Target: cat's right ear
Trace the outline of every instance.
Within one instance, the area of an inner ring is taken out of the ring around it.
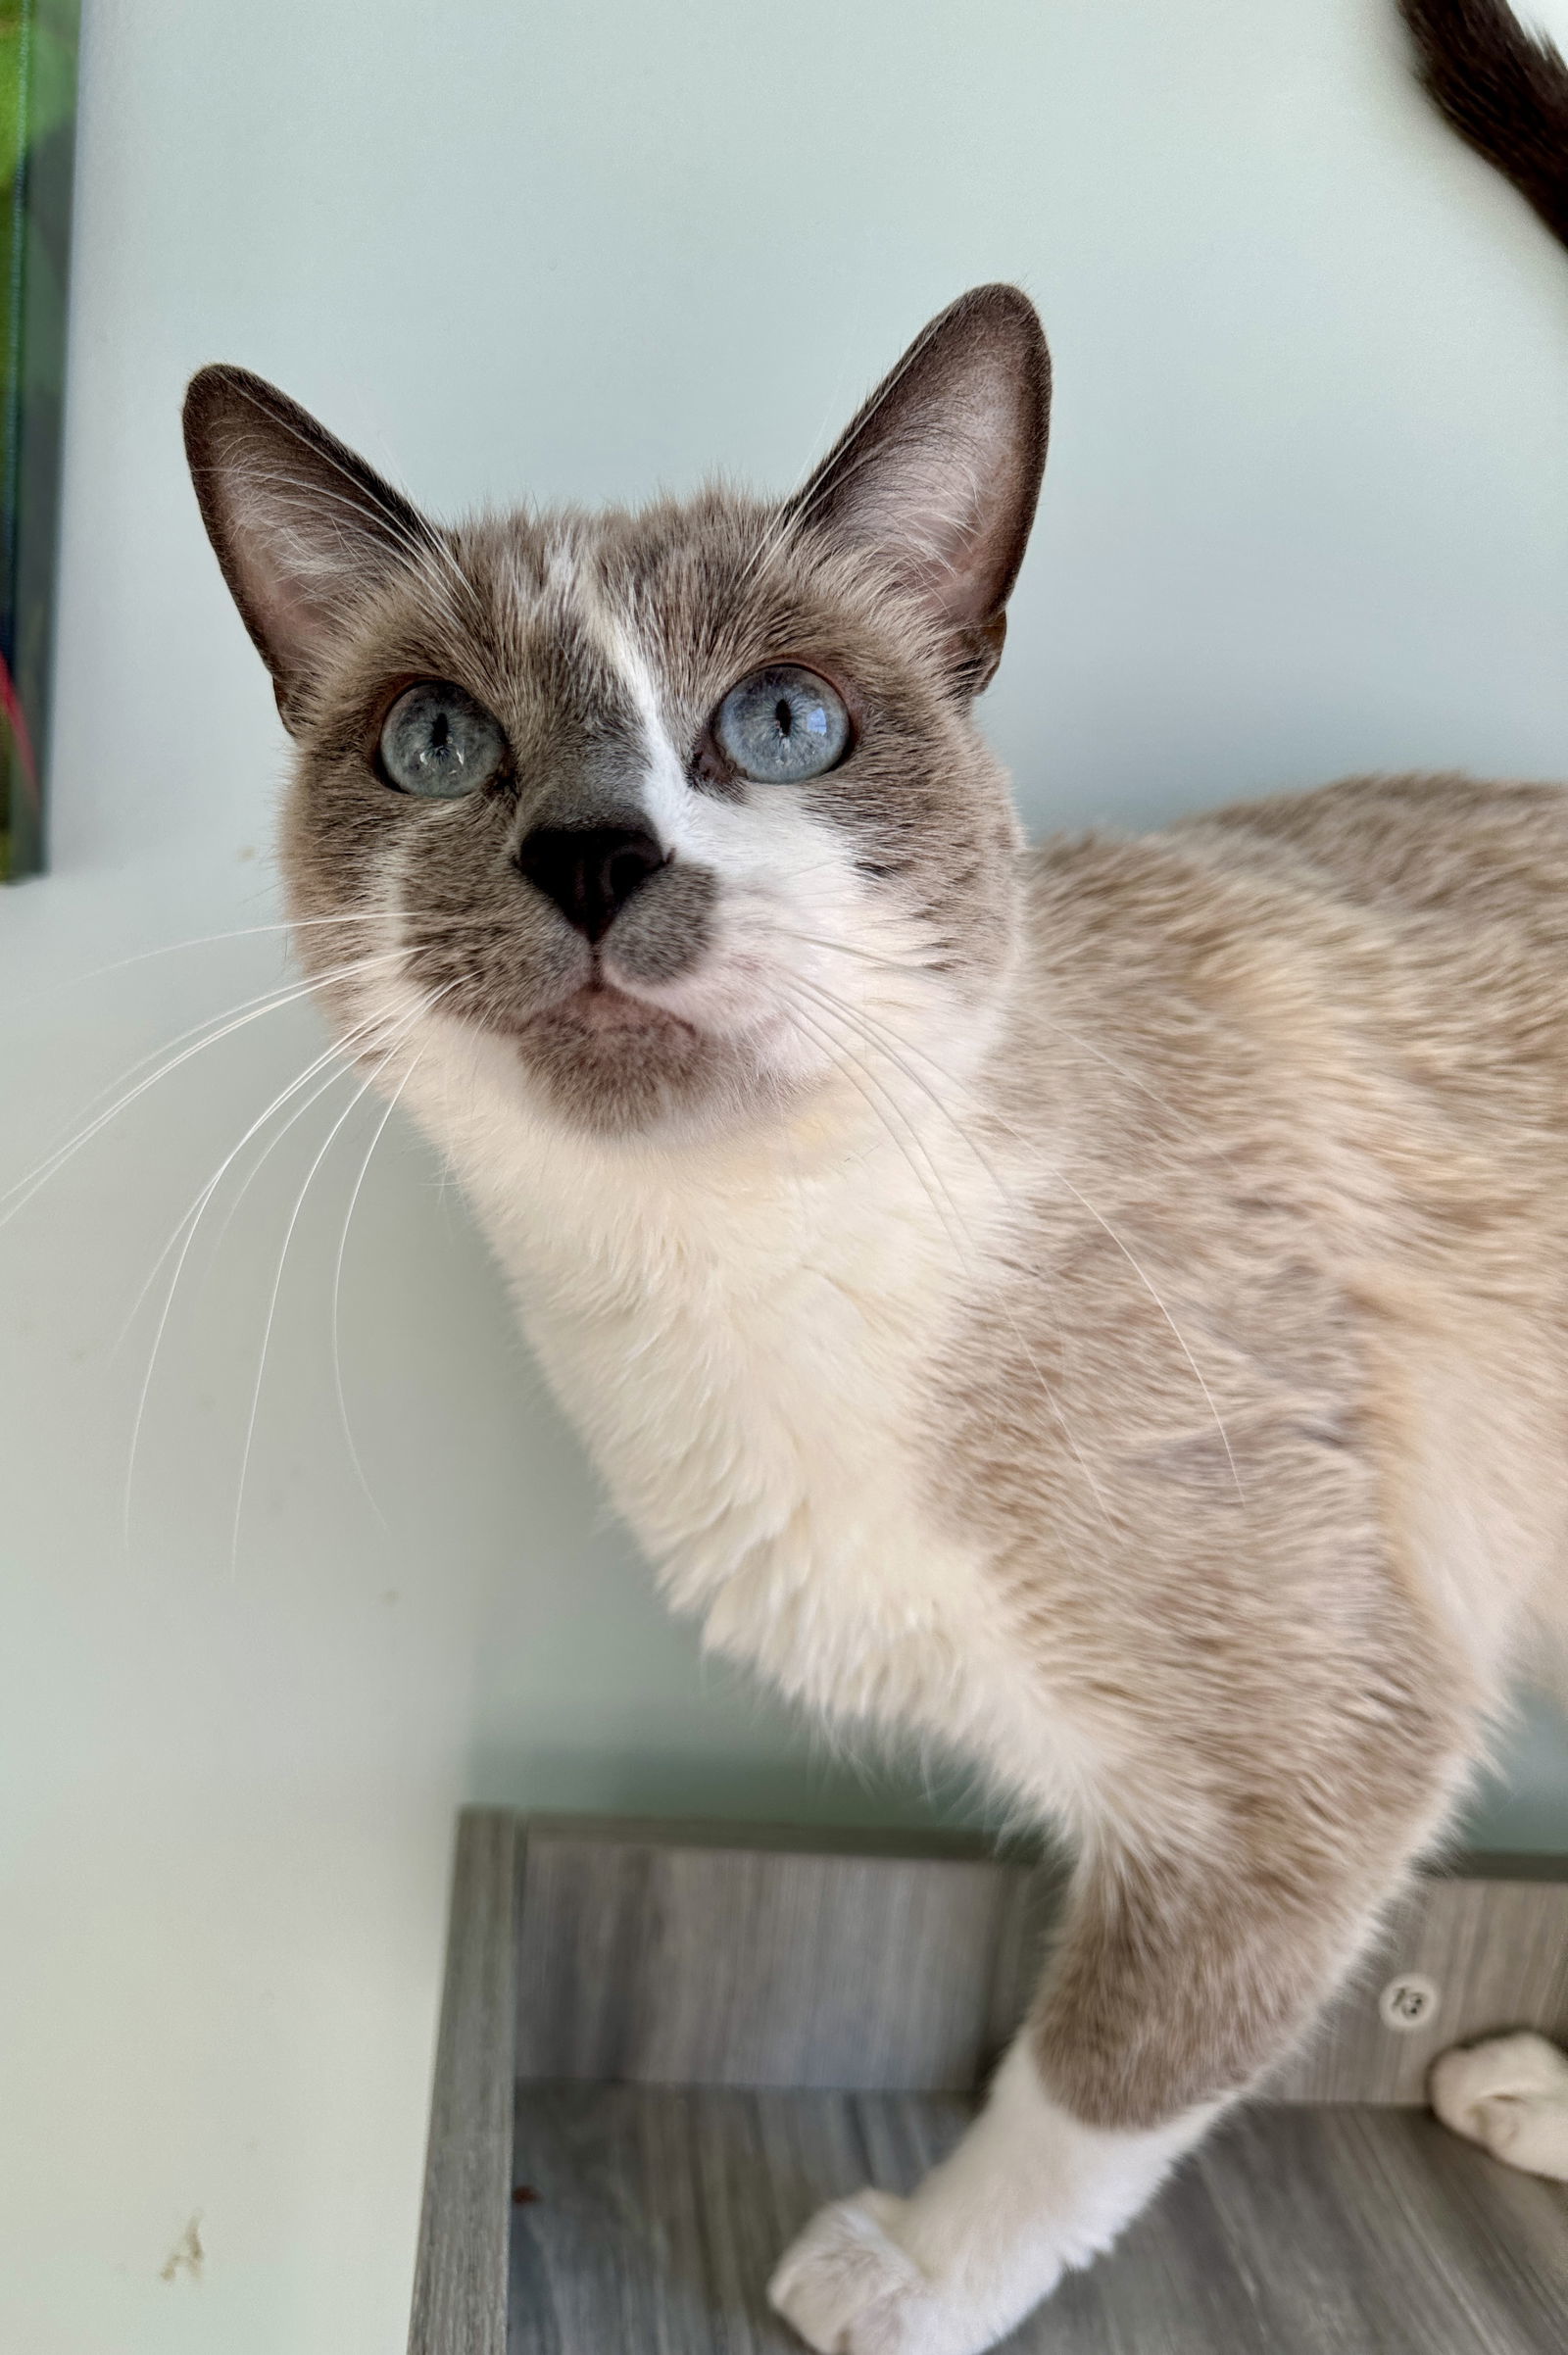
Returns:
[[[791,504],[792,515],[834,539],[870,550],[927,610],[956,688],[972,695],[985,686],[1000,661],[1007,601],[1019,570],[1036,508],[1047,448],[1051,385],[1049,351],[1035,307],[1017,286],[998,282],[970,290],[927,325]]]
[[[284,725],[295,726],[320,659],[351,608],[400,570],[423,562],[437,549],[433,528],[406,500],[308,414],[268,382],[238,368],[216,366],[201,369],[188,387],[183,414],[185,448],[202,518],[236,606],[271,675]]]

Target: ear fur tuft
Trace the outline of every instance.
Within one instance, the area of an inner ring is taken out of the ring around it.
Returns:
[[[1018,574],[1034,515],[1046,455],[1051,388],[1050,357],[1038,315],[1021,289],[1001,282],[969,290],[926,326],[791,504],[797,519],[849,544],[874,549],[928,609],[950,649],[955,682],[971,694],[987,683],[1000,659],[1008,597]]]
[[[236,367],[203,368],[188,387],[182,415],[186,454],[204,524],[241,616],[270,670],[285,724],[293,724],[322,647],[335,635],[344,613],[403,567],[423,563],[438,547],[433,529],[415,508],[309,414],[264,379]]]

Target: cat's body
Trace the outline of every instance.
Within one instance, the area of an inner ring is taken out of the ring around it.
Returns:
[[[1156,837],[1052,842],[1028,856],[1029,936],[989,1053],[958,1087],[922,1044],[899,1036],[790,1135],[673,1154],[512,1127],[465,1081],[463,1106],[416,1072],[409,1092],[465,1173],[542,1358],[677,1606],[703,1614],[708,1637],[821,1714],[927,1739],[983,1773],[1009,1807],[1103,1840],[1131,1822],[1242,1903],[1236,1848],[1334,1850],[1325,1882],[1303,1875],[1300,1908],[1319,1918],[1340,1882],[1348,1908],[1317,1967],[1326,1985],[1446,1805],[1519,1667],[1568,1616],[1568,1009],[1560,933],[1568,897],[1568,795],[1416,777],[1355,782],[1186,823]],[[1101,2116],[1157,2115],[1180,2081],[1167,2021],[1147,2088],[1125,2072],[1097,2089]],[[1270,2058],[1280,2024],[1259,1992],[1231,2067]],[[886,1039],[874,975],[845,990]]]
[[[1185,1545],[1246,1554],[1259,1543],[1256,1452],[1288,1448],[1313,1485],[1348,1492],[1396,1535],[1392,1560],[1494,1707],[1525,1635],[1522,1603],[1549,1622],[1568,1612],[1568,1017],[1560,930],[1568,901],[1568,799],[1559,790],[1419,778],[1354,782],[1185,823],[1155,837],[1050,842],[1027,856],[1028,940],[988,1054],[958,1085],[926,1043],[899,1036],[789,1133],[675,1153],[522,1127],[441,1068],[416,1073],[409,1094],[465,1173],[542,1357],[678,1607],[701,1612],[717,1646],[752,1658],[814,1708],[960,1741],[1009,1797],[1063,1806],[1107,1746],[1072,1710],[1073,1661],[1086,1647],[1072,1570],[1112,1520],[1125,1548],[1140,1495],[1182,1483]],[[875,973],[839,980],[872,1040],[891,1036]],[[1146,1615],[1122,1583],[1114,1600],[1113,1653]],[[1036,1758],[1016,1744],[1018,1710],[1034,1707]]]
[[[284,844],[302,952],[346,1041],[460,1171],[547,1369],[675,1603],[814,1712],[962,1758],[1018,1819],[1064,1826],[1079,1853],[1066,1918],[1031,2018],[962,2149],[906,2204],[871,2193],[825,2213],[784,2260],[772,2294],[813,2346],[850,2355],[972,2355],[1112,2236],[1213,2116],[1302,2035],[1467,1783],[1515,1672],[1568,1627],[1568,796],[1553,788],[1375,778],[1191,821],[1139,841],[1092,837],[1022,852],[1004,783],[970,715],[996,659],[1043,462],[1048,368],[1034,313],[1014,289],[986,288],[933,323],[798,499],[773,508],[721,493],[635,516],[513,518],[439,532],[269,386],[221,369],[197,379],[188,425],[203,513],[302,751]]]

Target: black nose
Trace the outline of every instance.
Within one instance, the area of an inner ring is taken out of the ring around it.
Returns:
[[[515,855],[519,870],[560,908],[568,920],[593,943],[602,938],[629,898],[665,860],[658,842],[643,829],[610,826],[583,828],[541,828],[526,838]]]

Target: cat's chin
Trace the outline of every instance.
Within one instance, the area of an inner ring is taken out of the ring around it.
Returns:
[[[653,1003],[597,979],[518,1024],[510,1034],[528,1075],[564,1120],[601,1135],[633,1135],[667,1127],[707,1126],[736,1100],[739,1075],[733,1049]]]

